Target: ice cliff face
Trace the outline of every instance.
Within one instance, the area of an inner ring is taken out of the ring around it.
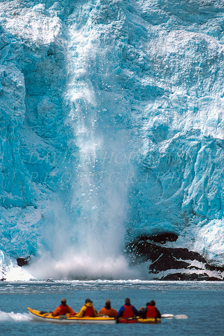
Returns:
[[[224,264],[223,185],[224,126],[223,117],[224,95],[223,85],[224,71],[224,37],[223,28],[224,6],[223,1],[204,0],[158,1],[91,0],[27,1],[0,1],[0,131],[0,221],[2,264],[8,264],[17,257],[31,255],[37,258],[44,255],[59,261],[64,253],[80,253],[85,261],[89,255],[102,261],[103,267],[99,266],[94,276],[113,276],[114,268],[119,269],[115,276],[120,277],[123,262],[119,258],[124,245],[140,237],[164,234],[178,237],[175,243],[169,242],[167,246],[184,247],[201,254],[206,261],[220,266]],[[115,261],[112,269],[105,270],[105,264],[111,262],[111,256]],[[69,265],[68,276],[76,276]],[[81,267],[78,261],[76,271]]]

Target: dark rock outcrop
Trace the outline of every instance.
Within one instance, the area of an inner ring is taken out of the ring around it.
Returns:
[[[17,262],[18,266],[22,267],[23,266],[28,265],[30,260],[31,260],[31,257],[29,256],[25,258],[19,257],[21,258],[17,258]]]
[[[162,280],[222,280],[221,272],[224,272],[224,267],[210,265],[205,258],[198,253],[193,251],[190,251],[186,248],[174,248],[163,246],[168,241],[175,241],[178,235],[165,233],[163,234],[148,236],[140,236],[126,246],[126,252],[129,256],[130,262],[133,264],[138,264],[142,262],[148,261],[150,262],[149,269],[149,274],[157,274],[166,271],[167,275],[159,277]],[[220,277],[213,276],[207,271],[219,272]],[[192,265],[193,260],[198,262],[197,266]],[[175,272],[175,270],[180,270],[181,268],[182,272]],[[173,272],[168,273],[169,269]],[[182,271],[186,269],[186,273]]]
[[[178,235],[174,233],[165,232],[167,233],[151,234],[153,235],[149,236],[148,237],[149,240],[154,242],[157,243],[166,244],[164,243],[171,241],[169,242],[173,242],[177,240],[178,239]]]
[[[214,277],[210,277],[206,274],[205,273],[201,274],[191,273],[192,274],[184,273],[176,273],[172,274],[169,274],[161,278],[160,280],[176,281],[180,280],[191,281],[204,281],[202,280],[211,281],[223,281],[222,279]]]

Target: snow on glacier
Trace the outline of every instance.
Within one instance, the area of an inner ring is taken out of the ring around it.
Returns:
[[[51,277],[50,271],[60,277],[77,273],[81,262],[90,255],[99,261],[95,275],[91,260],[87,263],[91,270],[91,276],[113,276],[113,268],[117,268],[115,277],[121,276],[122,269],[127,269],[126,261],[121,254],[125,242],[140,235],[164,232],[172,232],[179,235],[176,246],[183,245],[201,253],[214,263],[223,264],[223,240],[217,238],[223,231],[223,107],[224,102],[223,79],[224,64],[223,31],[224,5],[222,1],[179,1],[153,0],[123,1],[119,0],[57,1],[50,0],[34,1],[19,1],[1,1],[0,6],[0,61],[0,109],[1,148],[0,157],[0,196],[1,264],[8,264],[17,257],[32,255],[37,263],[47,255],[52,268],[45,276]],[[79,259],[73,260],[74,270],[68,265],[66,274],[63,263],[69,254],[79,255]],[[111,268],[105,267],[105,260],[110,260]]]

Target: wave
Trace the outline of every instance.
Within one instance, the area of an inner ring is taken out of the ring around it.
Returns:
[[[31,318],[28,313],[16,313],[12,312],[8,313],[6,312],[0,311],[0,322],[6,321],[10,322],[19,322],[30,321],[31,319]]]

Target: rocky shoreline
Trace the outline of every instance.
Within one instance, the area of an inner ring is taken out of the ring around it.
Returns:
[[[204,280],[211,281],[223,281],[224,277],[224,267],[209,264],[205,257],[194,251],[190,251],[186,248],[176,248],[164,246],[167,242],[172,242],[176,241],[178,237],[176,234],[168,233],[161,234],[150,236],[140,236],[126,246],[126,254],[127,252],[131,264],[139,264],[143,262],[149,262],[149,274],[157,280],[179,280],[200,281]]]

